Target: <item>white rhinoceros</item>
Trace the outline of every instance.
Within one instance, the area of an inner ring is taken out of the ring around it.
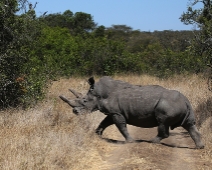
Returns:
[[[181,126],[188,131],[191,137],[194,141],[196,145],[196,148],[204,149],[204,145],[201,140],[200,134],[195,125],[195,118],[193,110],[189,101],[184,95],[177,91],[173,90],[169,90],[157,85],[137,86],[121,81],[112,79],[107,76],[100,78],[99,82],[96,82],[92,76],[88,81],[90,87],[86,95],[83,96],[79,93],[73,90],[70,91],[78,98],[74,100],[69,100],[61,95],[60,98],[72,107],[75,114],[79,114],[86,110],[90,112],[98,110],[106,115],[105,119],[101,122],[96,131],[97,135],[102,135],[103,131],[110,125],[115,124],[128,143],[134,141],[130,136],[127,129],[127,124],[139,127],[147,128],[158,127],[158,135],[151,141],[155,143],[160,143],[161,140],[169,136],[169,127],[172,129]]]

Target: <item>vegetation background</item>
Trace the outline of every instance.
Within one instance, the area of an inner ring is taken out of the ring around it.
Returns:
[[[102,25],[98,26],[93,19],[91,15],[83,12],[78,12],[74,13],[69,10],[59,13],[51,14],[45,13],[39,17],[35,15],[36,4],[31,4],[26,0],[2,0],[0,3],[0,52],[1,56],[0,69],[0,108],[19,106],[27,107],[31,104],[34,104],[44,97],[46,88],[49,83],[61,77],[98,75],[135,74],[141,75],[146,74],[153,75],[162,78],[166,78],[178,74],[198,74],[204,72],[211,59],[210,50],[211,27],[210,26],[211,19],[209,15],[211,10],[211,1],[199,1],[205,4],[204,9],[194,10],[190,6],[187,13],[182,14],[181,19],[185,24],[198,24],[199,30],[189,31],[173,31],[169,30],[149,32],[142,32],[138,30],[133,30],[130,26],[122,25],[113,25],[107,28]],[[194,2],[191,6],[196,4]]]

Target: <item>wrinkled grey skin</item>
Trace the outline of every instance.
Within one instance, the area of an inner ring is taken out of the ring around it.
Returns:
[[[137,86],[121,81],[115,80],[109,77],[102,77],[96,84],[95,81],[92,77],[87,81],[90,85],[90,89],[84,97],[79,93],[78,93],[73,90],[69,90],[78,98],[75,100],[69,100],[62,96],[59,97],[73,108],[74,113],[79,114],[85,111],[92,112],[98,110],[107,115],[97,128],[96,133],[101,136],[103,132],[109,125],[115,124],[128,143],[134,141],[130,136],[127,129],[127,124],[139,127],[146,128],[158,127],[158,135],[151,141],[155,143],[160,143],[161,140],[169,136],[169,127],[172,129],[181,126],[188,131],[191,137],[194,141],[196,145],[196,148],[202,149],[204,146],[201,140],[200,134],[195,125],[195,118],[193,110],[189,101],[184,95],[177,91],[173,90],[169,90],[157,85]]]

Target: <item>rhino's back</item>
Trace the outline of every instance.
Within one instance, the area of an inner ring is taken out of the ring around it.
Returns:
[[[113,94],[111,94],[110,98],[117,98],[117,102],[121,108],[125,108],[125,106],[134,109],[138,109],[144,111],[152,110],[157,104],[161,97],[165,96],[164,95],[169,93],[170,91],[160,86],[154,85],[150,85],[152,86],[135,86],[115,91]]]

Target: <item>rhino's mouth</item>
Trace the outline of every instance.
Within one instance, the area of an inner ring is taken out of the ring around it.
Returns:
[[[84,107],[74,107],[73,109],[73,113],[77,115],[79,115],[85,113],[85,111]]]
[[[98,108],[94,108],[90,111],[93,112],[94,112],[98,110]]]
[[[97,108],[90,109],[83,106],[79,106],[81,107],[73,107],[73,113],[77,115],[81,115],[81,114],[94,112],[98,110]]]

